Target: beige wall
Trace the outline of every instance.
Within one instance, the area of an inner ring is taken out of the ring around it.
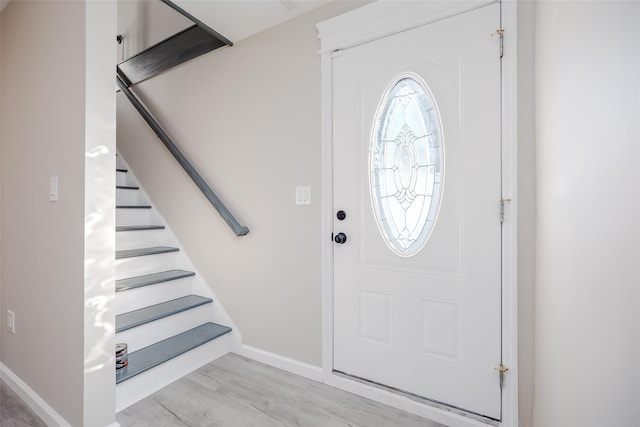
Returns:
[[[190,256],[199,272],[205,277],[240,330],[245,344],[317,366],[321,364],[320,184],[320,63],[316,23],[357,6],[355,1],[330,5],[200,58],[142,84],[136,89],[187,156],[238,217],[252,231],[244,238],[235,237],[213,209],[159,144],[124,98],[119,98],[118,147]],[[312,206],[294,205],[294,188],[301,185],[312,187]]]
[[[83,376],[83,300],[84,90],[84,22],[85,7],[83,2],[12,2],[2,11],[2,142],[2,292],[2,313],[12,309],[16,315],[16,335],[11,335],[2,327],[2,362],[73,425],[82,424]],[[48,202],[49,179],[53,175],[58,176],[60,187],[60,202]],[[56,68],[57,73],[47,73]]]
[[[518,102],[518,177],[517,199],[518,209],[518,328],[518,376],[519,418],[521,427],[532,427],[534,376],[534,326],[535,264],[536,188],[535,173],[536,162],[535,141],[534,92],[534,1],[518,1],[518,37],[517,48],[518,84],[517,88]]]
[[[94,9],[109,10],[107,1],[86,6],[83,1],[12,1],[1,13],[2,96],[1,137],[2,245],[1,362],[71,425],[107,425],[114,421],[113,318],[109,296],[113,294],[113,269],[109,275],[109,263],[113,264],[113,244],[106,240],[103,249],[91,247],[97,241],[91,231],[100,234],[105,229],[97,226],[85,233],[85,218],[90,224],[94,210],[85,210],[85,202],[92,202],[91,195],[85,197],[85,149],[88,158],[97,144],[110,151],[110,162],[93,157],[87,165],[112,165],[110,169],[92,170],[86,176],[103,180],[113,193],[108,207],[113,211],[115,112],[113,74],[96,73],[85,79],[91,67],[109,57],[107,65],[112,68],[116,47],[109,41],[110,50],[104,50],[105,44],[88,45],[86,39],[87,13]],[[97,17],[105,24],[98,35],[94,26],[91,30],[92,36],[107,41],[115,30],[115,8]],[[85,266],[101,260],[84,256],[104,253],[105,247],[111,257],[102,262],[107,269],[99,273],[95,268],[85,277]],[[49,202],[49,176],[58,176],[59,202]],[[7,309],[16,313],[16,334],[9,334],[4,323]],[[95,283],[112,284],[110,289],[85,288],[85,278],[89,278]],[[98,104],[95,96],[97,92],[110,94],[100,100],[101,106],[85,102],[88,95]],[[110,127],[111,136],[101,136],[94,129]],[[88,58],[86,51],[99,46],[97,50]],[[108,109],[111,96],[111,117],[103,112]],[[98,307],[102,313],[87,316]],[[108,18],[114,24],[112,29],[106,25]],[[110,233],[114,234],[112,213]]]
[[[535,308],[535,384],[533,425],[543,427],[640,426],[640,268],[640,135],[638,123],[640,111],[640,3],[623,1],[541,1],[536,4],[535,75],[537,174],[537,234]]]

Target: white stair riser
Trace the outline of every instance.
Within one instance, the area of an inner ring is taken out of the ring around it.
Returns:
[[[122,250],[156,246],[175,246],[175,242],[165,230],[147,230],[143,231],[134,231],[116,232],[116,250]]]
[[[167,253],[121,259],[117,259],[115,265],[116,279],[120,279],[125,278],[162,271],[178,268],[177,265],[177,252],[170,252],[172,253]]]
[[[164,282],[119,292],[116,292],[116,314],[120,314],[142,308],[188,295],[193,293],[192,288],[193,277],[187,277],[181,279]]]
[[[116,191],[116,205],[136,205],[140,203],[138,199],[139,199],[139,191],[137,190],[124,189],[118,188]]]
[[[119,169],[127,169],[128,167],[124,161],[121,156],[117,155],[116,158],[116,168]]]
[[[128,343],[128,352],[133,352],[201,325],[209,321],[211,316],[210,312],[213,308],[213,302],[145,324],[116,334],[116,342],[121,343]]]
[[[231,348],[231,334],[227,334],[200,346],[188,352],[124,382],[116,385],[116,413],[120,411],[150,395],[180,378],[229,352]]]
[[[151,209],[116,209],[116,223],[118,226],[131,225],[151,225]]]
[[[130,185],[129,183],[128,174],[125,172],[117,171],[116,174],[116,185]]]
[[[238,332],[233,331],[118,385],[116,389],[116,411],[120,411],[196,369],[220,357],[239,345],[241,338]],[[130,354],[139,349],[211,321],[235,328],[227,312],[214,302],[125,331],[116,335],[117,342],[128,342]],[[210,287],[197,275],[189,277],[142,287],[116,293],[116,313],[120,314],[191,294],[214,297]],[[116,280],[173,269],[195,271],[191,262],[182,251],[116,260]],[[137,249],[158,246],[179,247],[175,237],[168,227],[163,230],[116,232],[116,250]],[[166,225],[159,213],[153,209],[117,209],[116,225]],[[117,189],[117,205],[152,205],[143,189],[137,190]],[[133,173],[117,173],[117,185],[138,186]],[[121,157],[117,157],[116,163],[118,168],[130,169]]]

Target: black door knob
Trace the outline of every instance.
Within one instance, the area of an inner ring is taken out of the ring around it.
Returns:
[[[341,232],[341,233],[336,234],[334,238],[334,241],[339,244],[343,244],[347,241],[347,237],[346,234],[345,234]]]
[[[339,210],[336,214],[337,219],[341,221],[345,219],[346,218],[346,214],[345,211],[341,210]]]

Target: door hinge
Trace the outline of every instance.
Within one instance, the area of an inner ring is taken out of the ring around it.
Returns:
[[[500,215],[499,213],[500,218],[500,222],[501,224],[504,223],[504,216],[505,212],[504,205],[505,207],[505,202],[509,202],[512,200],[509,198],[501,198],[500,201]]]
[[[509,369],[502,363],[501,362],[497,368],[493,368],[499,372],[499,379],[500,389],[504,389],[504,379],[505,373],[509,371]]]
[[[504,50],[504,29],[499,29],[494,33],[491,35],[494,36],[496,35],[499,36],[500,43],[499,52],[499,56],[501,60],[503,58]]]

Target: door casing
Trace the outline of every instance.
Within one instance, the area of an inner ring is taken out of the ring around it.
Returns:
[[[323,351],[322,374],[324,383],[415,414],[452,426],[487,426],[485,422],[432,405],[334,373],[333,368],[333,244],[330,238],[333,228],[333,189],[332,90],[332,58],[343,50],[405,30],[430,23],[496,2],[479,0],[460,2],[377,2],[317,24],[321,44],[321,111],[322,115],[321,130],[321,207],[322,217],[321,232],[322,252]],[[502,65],[502,197],[507,200],[504,206],[504,221],[502,229],[502,362],[509,370],[505,377],[502,399],[502,419],[499,426],[518,426],[517,271],[517,70],[517,1],[502,1],[502,28],[504,32],[504,53]]]

